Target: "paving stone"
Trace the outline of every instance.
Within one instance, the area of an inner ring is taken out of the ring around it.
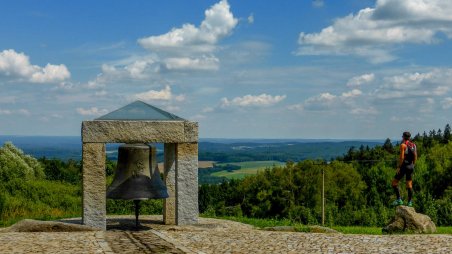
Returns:
[[[0,232],[0,253],[143,253],[384,253],[440,253],[448,254],[452,253],[452,235],[426,234],[402,235],[358,235],[286,232],[265,231],[256,229],[249,225],[224,220],[200,218],[199,224],[179,226],[163,224],[162,216],[145,216],[140,216],[142,225],[138,230],[134,230],[134,216],[109,216],[107,222],[107,232],[34,232],[30,233]]]

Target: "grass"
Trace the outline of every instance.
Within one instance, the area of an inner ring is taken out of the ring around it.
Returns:
[[[215,218],[228,220],[235,221],[251,225],[260,228],[280,226],[293,226],[297,232],[310,232],[311,230],[309,226],[294,222],[288,219],[263,219],[257,218],[237,217],[233,217],[227,216],[225,217],[215,217]],[[331,228],[339,232],[346,234],[355,234],[378,235],[382,235],[382,228],[380,227],[349,226],[332,226]],[[447,227],[437,227],[437,232],[434,234],[452,234],[452,226]]]
[[[247,162],[225,163],[221,163],[216,165],[223,166],[229,164],[236,165],[241,167],[241,169],[229,172],[225,170],[211,174],[214,176],[221,177],[225,177],[229,179],[241,179],[247,176],[256,174],[259,170],[263,170],[266,168],[270,168],[274,166],[274,165],[279,166],[285,165],[285,163],[277,161],[245,161]]]

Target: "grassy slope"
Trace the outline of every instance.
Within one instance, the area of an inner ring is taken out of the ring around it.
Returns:
[[[256,218],[236,217],[215,217],[221,219],[225,219],[239,222],[252,225],[256,227],[261,228],[279,226],[292,226],[299,232],[309,232],[310,230],[307,225],[304,225],[299,223],[295,223],[287,219],[280,220],[272,219],[260,219]],[[380,227],[372,227],[350,226],[332,226],[333,229],[345,234],[361,234],[378,235],[382,235],[382,231]],[[436,234],[452,234],[452,227],[437,227],[437,231]]]

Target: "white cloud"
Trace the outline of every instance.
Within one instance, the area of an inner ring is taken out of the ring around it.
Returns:
[[[443,96],[449,93],[452,89],[452,84],[450,81],[452,78],[452,69],[434,69],[424,73],[415,72],[413,73],[405,73],[398,75],[387,77],[383,79],[384,83],[373,92],[374,98],[383,99],[393,99],[411,97],[434,97]]]
[[[8,109],[4,110],[0,109],[0,115],[21,115],[28,116],[32,114],[26,109],[10,110]]]
[[[223,108],[234,106],[243,107],[255,106],[257,107],[266,106],[270,106],[276,104],[280,102],[286,98],[286,95],[275,95],[277,96],[268,95],[264,93],[264,94],[259,95],[255,96],[251,95],[246,95],[242,97],[236,97],[231,100],[222,97],[220,107]]]
[[[10,110],[6,110],[0,109],[0,115],[10,115],[12,112]]]
[[[361,90],[355,89],[347,92],[343,92],[340,96],[329,93],[322,93],[319,95],[311,97],[307,99],[302,103],[289,106],[288,109],[298,111],[325,111],[337,109],[344,107],[349,107],[356,108],[355,99],[359,97],[363,94]],[[360,111],[355,111],[357,115]]]
[[[452,2],[445,0],[377,0],[375,7],[362,9],[358,13],[349,15],[335,20],[333,24],[323,29],[318,33],[307,33],[301,32],[298,39],[299,47],[297,54],[302,55],[353,55],[367,58],[370,62],[377,63],[386,62],[396,59],[391,53],[393,45],[409,43],[428,44],[438,41],[437,34],[442,32],[452,39]]]
[[[215,109],[212,107],[207,107],[203,108],[201,112],[204,113],[209,113],[214,112]]]
[[[90,108],[85,109],[81,108],[77,108],[76,110],[80,115],[87,116],[99,116],[108,113],[108,110],[104,109],[100,109],[96,107],[92,107]]]
[[[170,100],[172,97],[171,89],[170,86],[166,85],[165,88],[159,91],[157,90],[150,90],[146,92],[135,94],[133,97],[133,99],[143,100],[143,101],[162,100]]]
[[[169,70],[218,70],[219,60],[214,54],[217,48],[218,42],[223,38],[230,35],[236,26],[238,21],[230,10],[230,6],[226,0],[223,0],[215,4],[205,11],[205,17],[198,28],[192,24],[185,24],[178,28],[174,28],[165,34],[138,39],[138,43],[144,48],[147,49],[160,56],[163,68]]]
[[[146,61],[140,60],[141,61],[136,61],[129,65],[124,68],[132,78],[138,79],[142,79],[147,77],[147,75],[145,75],[145,70],[146,68],[150,63]]]
[[[16,111],[18,112],[16,113],[23,115],[28,116],[32,114],[26,109],[20,109]]]
[[[0,104],[14,104],[16,101],[16,97],[14,96],[1,96],[0,99]]]
[[[174,101],[181,102],[185,100],[186,98],[184,94],[175,95],[172,93],[171,88],[168,84],[161,90],[150,90],[145,92],[139,93],[129,97],[130,100],[134,100],[153,101]],[[179,110],[178,108],[177,111]]]
[[[378,110],[373,107],[369,107],[367,108],[354,108],[350,110],[350,113],[354,115],[375,115],[379,114]]]
[[[442,103],[442,108],[444,109],[448,109],[452,108],[452,97],[446,97],[448,98],[444,98],[441,103]]]
[[[347,83],[347,86],[350,87],[358,87],[364,84],[370,83],[371,82],[375,79],[375,75],[372,73],[368,73],[370,74],[365,74],[351,78]]]
[[[307,110],[316,111],[322,111],[328,109],[336,102],[337,96],[329,93],[322,93],[322,94],[307,99],[300,108]]]
[[[324,1],[322,0],[313,0],[312,3],[313,6],[317,8],[320,8],[324,6]]]
[[[248,16],[247,20],[249,24],[253,24],[254,22],[254,14],[252,13]]]
[[[345,99],[350,98],[352,98],[360,96],[362,93],[363,92],[357,89],[353,89],[352,91],[342,93],[341,97]]]
[[[405,123],[410,122],[420,122],[424,119],[419,118],[421,117],[409,116],[392,116],[390,119],[390,121],[395,122],[401,122]]]
[[[205,11],[205,17],[199,28],[191,24],[185,24],[180,28],[174,28],[169,32],[165,34],[157,36],[152,36],[138,40],[139,44],[145,48],[156,51],[167,50],[172,51],[175,49],[182,49],[197,52],[209,52],[213,50],[215,44],[222,38],[229,35],[237,24],[238,20],[233,15],[230,11],[230,6],[226,0],[223,0],[214,5],[209,9]]]
[[[70,78],[70,73],[66,66],[62,64],[58,65],[53,65],[48,63],[45,67],[41,67],[37,65],[33,65],[31,64],[28,56],[23,53],[18,53],[12,49],[7,50],[3,50],[0,54],[0,74],[1,74],[15,78],[21,78],[33,83],[55,83],[60,82],[66,80]]]
[[[201,114],[197,114],[188,118],[193,121],[197,121],[201,120],[206,119],[206,116]]]
[[[186,57],[180,58],[169,58],[165,59],[163,65],[165,69],[170,70],[217,70],[219,67],[219,62],[218,58],[211,56],[202,56],[204,57],[196,58],[190,58]]]

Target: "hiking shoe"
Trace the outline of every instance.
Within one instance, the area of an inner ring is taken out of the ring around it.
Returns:
[[[413,207],[413,202],[411,201],[410,200],[407,204],[408,207]]]
[[[392,206],[396,206],[403,205],[403,201],[400,199],[395,200],[392,204]]]

